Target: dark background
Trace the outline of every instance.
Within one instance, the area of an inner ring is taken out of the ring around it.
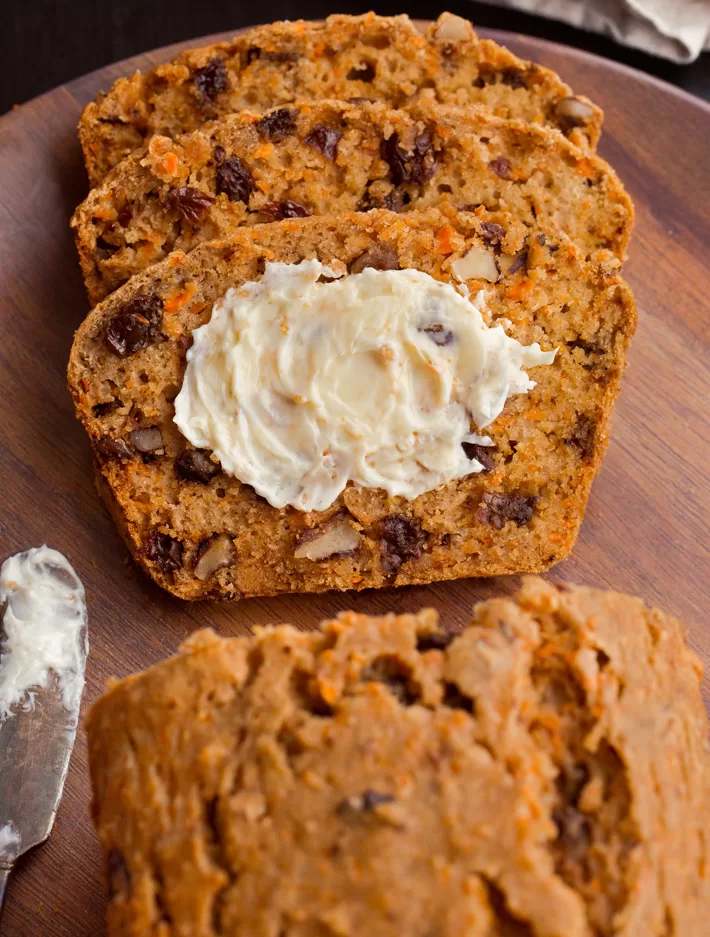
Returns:
[[[542,37],[574,46],[629,64],[710,100],[710,52],[690,66],[681,66],[619,46],[616,42],[543,19],[493,8],[466,0],[409,0],[398,3],[385,0],[304,0],[300,3],[270,0],[249,4],[226,0],[45,0],[0,0],[0,113],[63,82],[110,63],[169,43],[277,19],[320,18],[332,12],[361,13],[373,9],[384,16],[407,11],[411,17],[434,18],[445,9],[471,19],[475,25],[500,28]]]

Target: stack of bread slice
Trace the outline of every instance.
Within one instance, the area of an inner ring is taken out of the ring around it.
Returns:
[[[76,334],[69,367],[69,385],[94,451],[98,485],[134,557],[161,586],[186,599],[362,588],[545,570],[569,554],[580,528],[591,484],[598,471],[636,317],[632,294],[620,275],[633,224],[633,207],[614,170],[594,153],[601,129],[601,110],[543,66],[521,60],[492,41],[479,39],[467,21],[445,13],[422,34],[405,15],[389,18],[369,15],[263,26],[230,41],[184,53],[168,64],[121,80],[84,110],[79,132],[93,189],[71,220],[88,292],[94,308]],[[485,295],[484,320],[521,342],[556,351],[554,365],[534,369],[535,388],[512,398],[486,431],[493,445],[471,446],[477,469],[410,500],[350,482],[325,511],[273,505],[223,467],[211,451],[192,446],[176,426],[174,402],[183,382],[193,331],[210,320],[214,305],[227,293],[261,277],[268,262],[295,264],[312,258],[356,276],[365,269],[421,271],[472,296]]]

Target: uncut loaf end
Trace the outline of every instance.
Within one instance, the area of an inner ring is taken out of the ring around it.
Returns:
[[[700,663],[685,645],[680,623],[630,596],[528,579],[516,596],[478,604],[467,628],[452,634],[433,610],[374,618],[347,611],[309,634],[288,626],[260,630],[252,637],[224,639],[207,630],[193,635],[176,658],[115,684],[90,711],[87,724],[94,818],[108,874],[108,937],[145,937],[149,934],[248,937],[319,937],[326,935],[393,937],[528,937],[699,937],[707,931],[709,858],[707,721],[699,691]]]

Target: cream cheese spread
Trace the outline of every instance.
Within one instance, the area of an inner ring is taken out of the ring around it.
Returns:
[[[483,290],[471,299],[425,273],[411,269],[381,271],[370,268],[342,277],[316,260],[295,264],[267,263],[263,278],[227,292],[215,305],[209,322],[194,332],[183,383],[175,404],[175,424],[195,447],[212,449],[225,472],[248,484],[277,509],[289,505],[305,511],[326,509],[350,481],[364,487],[384,489],[390,496],[414,498],[449,481],[482,470],[482,464],[466,456],[462,443],[492,444],[489,438],[471,431],[471,422],[479,432],[496,419],[509,396],[529,391],[535,385],[523,368],[552,364],[556,351],[543,352],[537,344],[524,347],[500,327],[488,328],[481,314],[485,298]]]
[[[76,725],[84,682],[84,667],[88,649],[86,604],[83,586],[69,562],[62,554],[44,545],[10,557],[0,567],[0,607],[5,606],[0,633],[4,638],[0,644],[0,725],[10,716],[13,707],[33,708],[35,690],[56,686],[67,714],[68,725]]]

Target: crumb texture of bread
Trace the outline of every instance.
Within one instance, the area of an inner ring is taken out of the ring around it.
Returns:
[[[154,134],[174,137],[196,129],[206,121],[248,109],[264,110],[300,99],[377,99],[399,108],[424,98],[451,105],[480,107],[492,114],[555,127],[580,146],[593,150],[601,133],[602,111],[588,99],[575,93],[551,70],[519,58],[491,40],[480,40],[467,20],[445,13],[421,34],[407,16],[381,17],[371,13],[360,16],[332,15],[323,22],[281,22],[257,28],[226,42],[181,53],[176,59],[151,70],[118,80],[107,93],[100,95],[84,109],[78,129],[91,184],[97,184],[113,166]]]
[[[240,230],[229,240],[203,243],[186,256],[178,251],[121,287],[90,313],[76,334],[69,365],[69,385],[79,417],[90,438],[97,465],[98,484],[135,560],[163,587],[184,599],[223,598],[416,584],[454,578],[543,571],[567,555],[575,542],[591,485],[606,447],[610,412],[617,395],[636,316],[632,294],[616,272],[585,262],[569,240],[541,238],[505,212],[448,214],[433,210],[402,215],[383,210],[339,216],[292,219]],[[450,283],[459,263],[493,270],[495,282],[470,277],[465,283],[472,294],[485,288],[487,325],[502,324],[521,344],[539,343],[544,351],[558,349],[554,363],[529,372],[536,385],[529,393],[510,397],[501,415],[485,429],[495,445],[484,452],[484,471],[461,478],[410,501],[349,484],[327,511],[305,513],[292,508],[276,509],[235,478],[226,475],[208,451],[191,448],[174,423],[174,400],[181,388],[192,331],[210,319],[213,304],[230,288],[258,278],[268,260],[294,263],[312,257],[354,275],[366,266],[417,269]],[[491,225],[500,243],[490,244]]]
[[[633,206],[614,171],[604,161],[579,149],[554,129],[517,120],[504,120],[471,110],[423,102],[407,111],[394,111],[382,105],[322,101],[277,108],[260,117],[254,112],[228,116],[181,137],[154,136],[148,145],[125,158],[79,206],[72,221],[89,297],[95,304],[135,274],[177,249],[188,251],[202,241],[231,236],[238,227],[293,217],[386,208],[402,212],[447,204],[460,210],[507,210],[530,228],[555,235],[564,232],[588,259],[619,264],[624,259],[633,223]]]
[[[685,645],[680,623],[632,597],[529,579],[513,599],[493,599],[476,606],[469,626],[456,634],[442,627],[434,610],[373,618],[347,611],[308,634],[285,625],[259,631],[250,638],[221,639],[209,630],[194,634],[176,657],[112,686],[91,710],[87,722],[94,819],[103,853],[108,884],[108,937],[223,937],[359,937],[461,937],[698,937],[706,932],[709,895],[707,721],[699,690],[700,663]]]

